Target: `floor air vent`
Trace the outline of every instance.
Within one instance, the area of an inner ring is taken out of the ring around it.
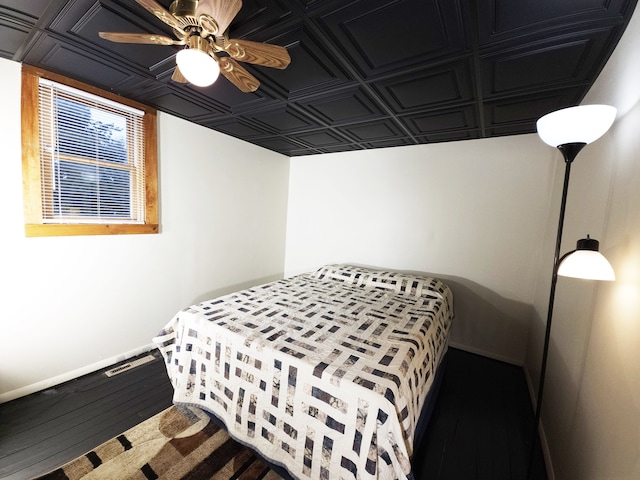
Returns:
[[[132,369],[136,367],[150,362],[155,360],[155,357],[150,354],[143,357],[138,358],[129,362],[125,363],[105,372],[105,376],[111,377],[124,372]]]

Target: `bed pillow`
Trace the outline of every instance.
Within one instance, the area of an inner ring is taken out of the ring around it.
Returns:
[[[413,296],[431,296],[451,300],[451,292],[448,286],[441,281],[432,277],[408,274],[399,272],[378,270],[346,264],[328,265],[321,268],[311,275],[319,279],[337,281],[369,288],[383,288],[391,290],[398,294]]]

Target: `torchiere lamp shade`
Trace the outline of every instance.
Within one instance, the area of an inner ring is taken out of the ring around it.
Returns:
[[[555,147],[562,145],[574,143],[590,144],[605,134],[614,122],[617,111],[615,107],[604,105],[585,105],[562,109],[548,114],[540,118],[537,122],[537,131],[542,140],[549,145]]]

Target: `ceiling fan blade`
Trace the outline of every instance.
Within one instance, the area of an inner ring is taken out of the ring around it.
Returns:
[[[233,58],[240,61],[280,69],[285,69],[289,64],[291,59],[286,48],[280,46],[244,40],[234,39],[230,39],[225,46],[225,50]]]
[[[184,45],[185,41],[177,41],[165,36],[152,34],[123,33],[117,32],[99,32],[99,36],[102,38],[113,42],[122,43],[150,44],[161,45]]]
[[[200,18],[200,15],[207,15],[213,18],[218,26],[218,31],[213,33],[216,35],[221,35],[226,31],[230,24],[242,7],[242,0],[200,0],[196,9],[196,17]]]
[[[179,20],[175,17],[167,10],[155,0],[136,0],[136,2],[147,10],[152,13],[159,19],[179,32],[183,34],[185,33]]]
[[[230,57],[219,57],[220,73],[226,77],[226,78],[244,93],[248,93],[256,91],[261,83],[243,67]]]
[[[188,83],[188,81],[184,76],[179,69],[179,68],[176,64],[176,66],[172,75],[171,79],[176,82],[181,83]]]

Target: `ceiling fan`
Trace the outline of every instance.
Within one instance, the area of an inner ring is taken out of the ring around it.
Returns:
[[[99,32],[100,37],[113,42],[164,45],[186,45],[176,56],[177,65],[171,79],[182,84],[188,82],[201,87],[210,85],[217,79],[219,72],[243,92],[254,92],[261,83],[242,66],[237,62],[246,62],[262,66],[283,69],[289,65],[290,57],[286,49],[280,46],[238,39],[229,39],[228,27],[242,7],[242,0],[174,0],[168,11],[155,0],[135,0],[136,2],[172,28],[177,40],[163,35],[113,32]]]

